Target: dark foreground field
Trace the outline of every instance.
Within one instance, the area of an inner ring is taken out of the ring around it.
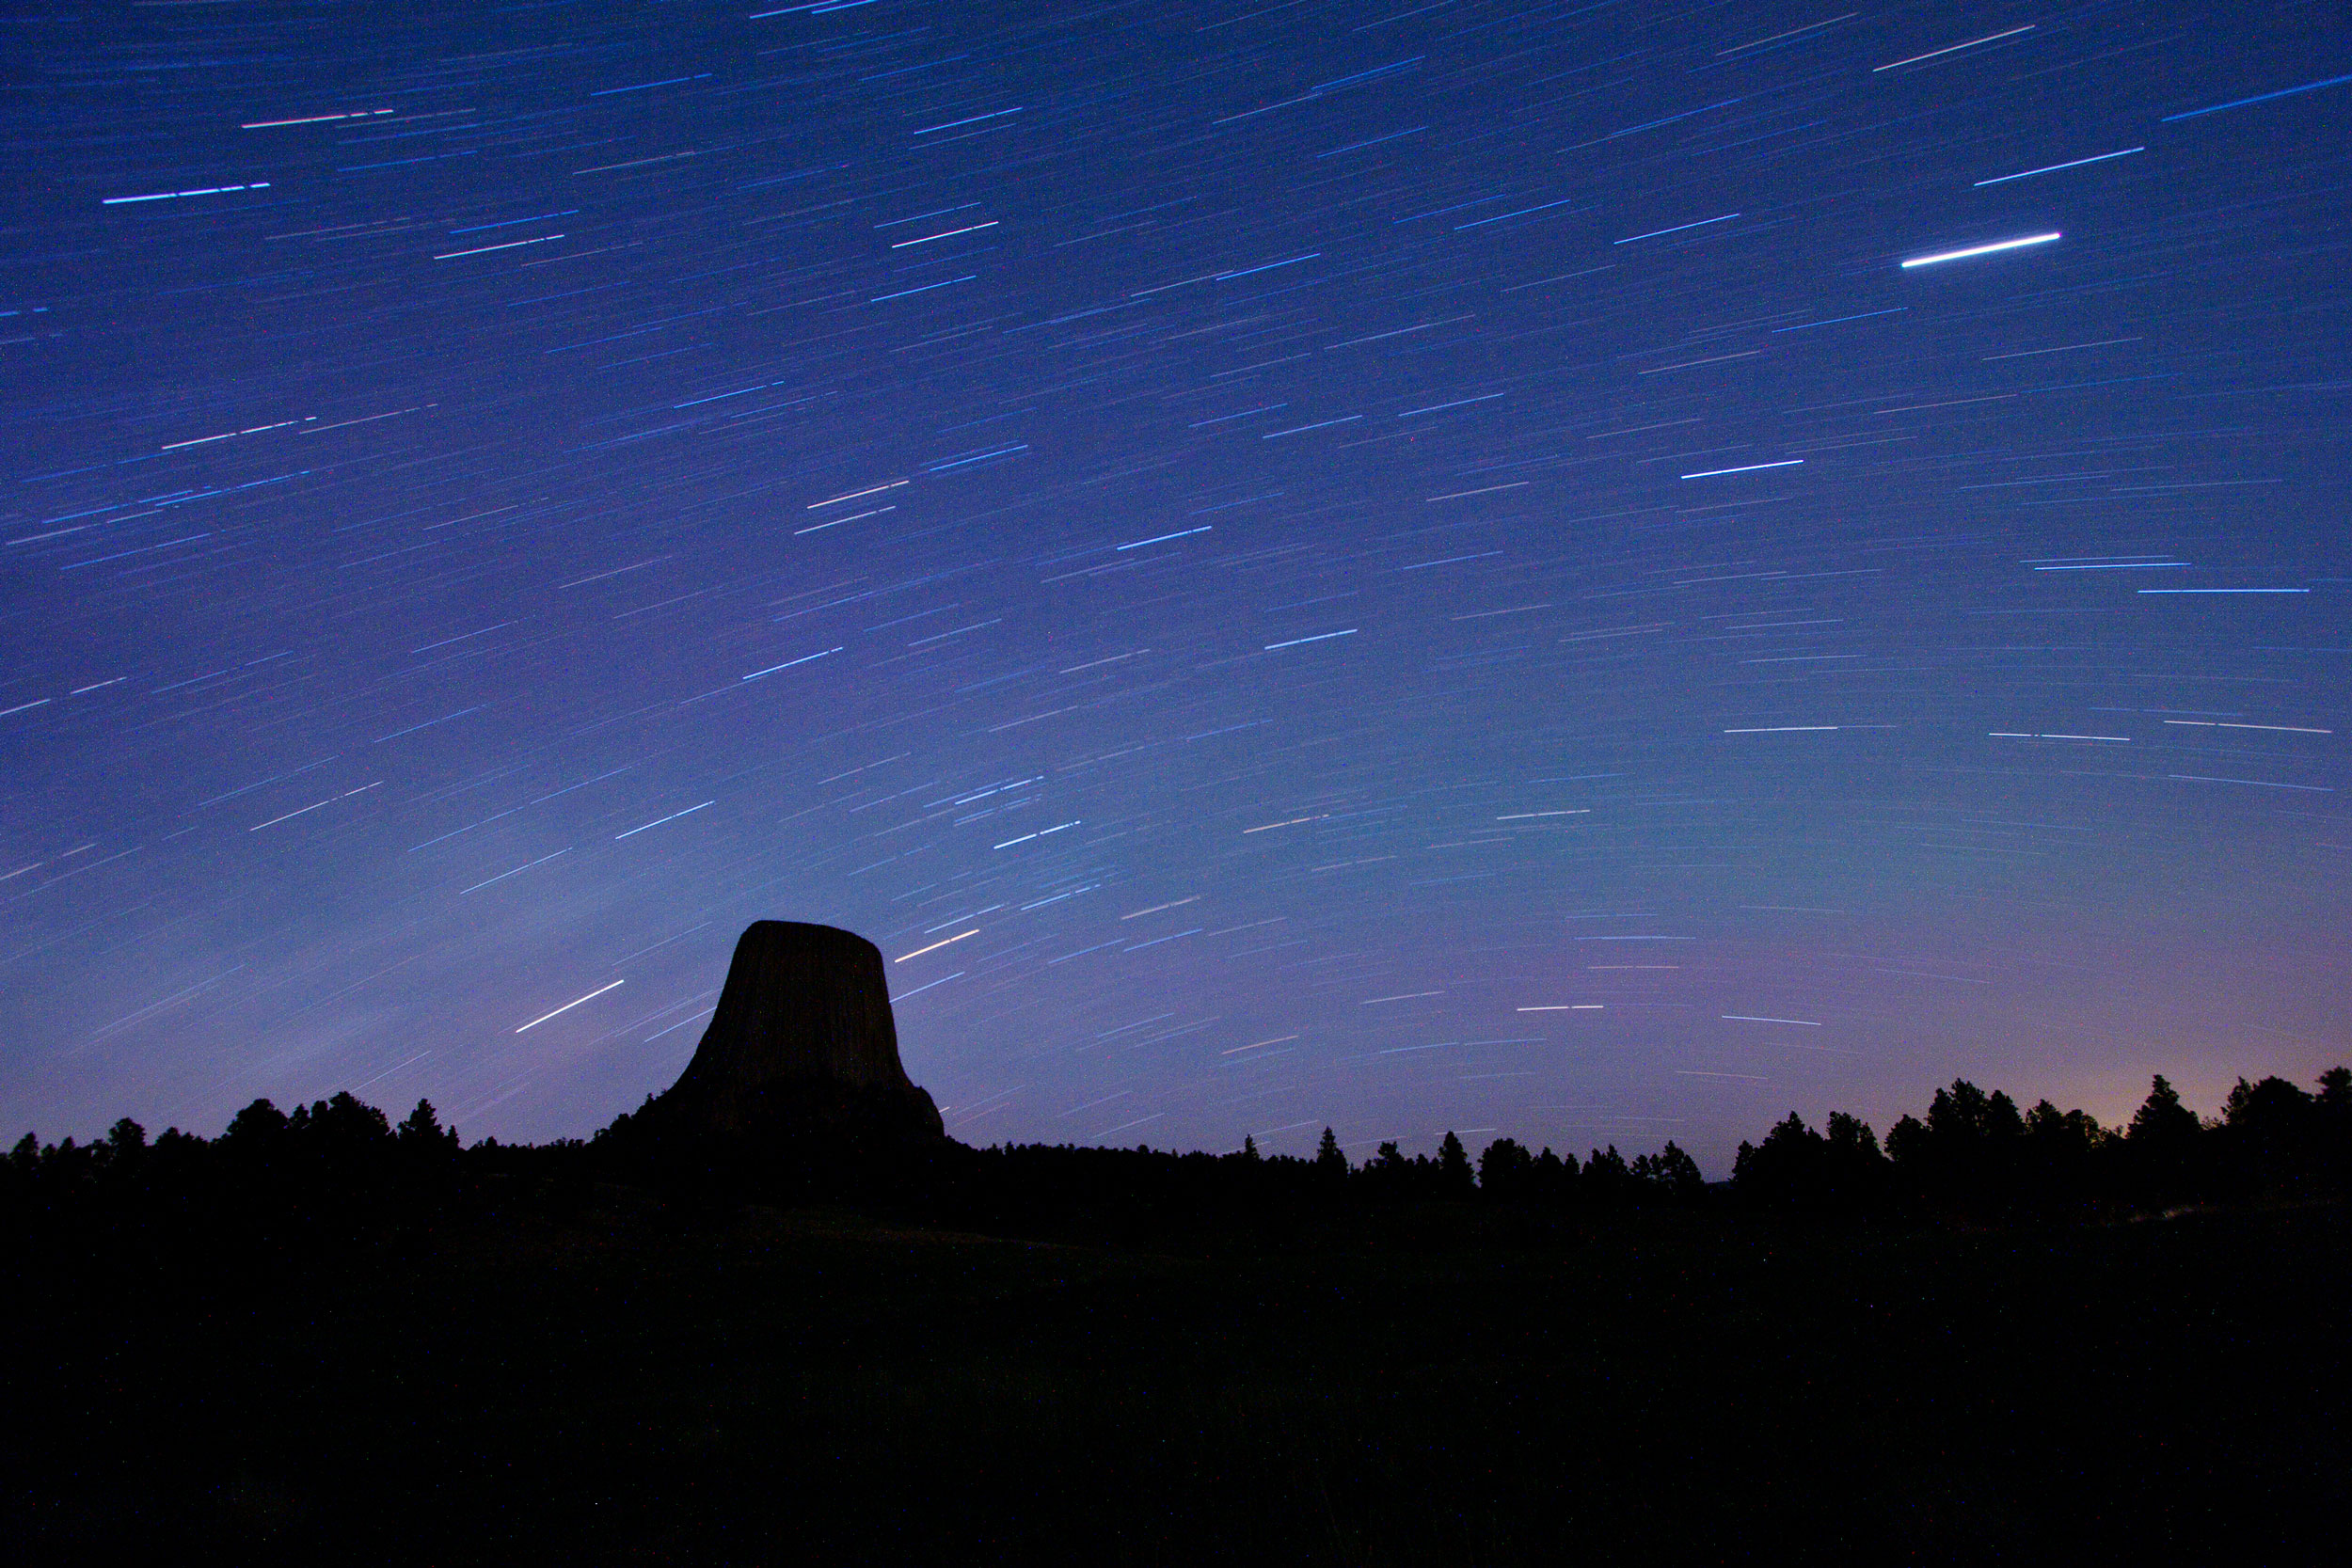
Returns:
[[[108,1280],[24,1279],[6,1306],[5,1555],[30,1560],[540,1561],[1256,1560],[1458,1563],[1753,1558],[2314,1560],[2333,1553],[2346,1517],[2347,1212],[2340,1204],[2067,1227],[1979,1230],[1651,1211],[1531,1230],[1445,1205],[1336,1222],[1280,1242],[1094,1246],[899,1228],[837,1212],[677,1207],[603,1187],[273,1261]]]

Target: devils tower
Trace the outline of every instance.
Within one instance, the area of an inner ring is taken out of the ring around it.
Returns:
[[[900,1059],[881,952],[869,942],[845,930],[815,924],[761,920],[747,927],[737,944],[719,1002],[692,1058],[675,1084],[632,1118],[674,1148],[682,1138],[720,1146],[881,1153],[936,1143],[946,1134],[931,1097],[909,1079]]]

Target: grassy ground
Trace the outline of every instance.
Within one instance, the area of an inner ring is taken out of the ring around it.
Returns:
[[[1705,1214],[1637,1213],[1526,1233],[1468,1209],[1371,1216],[1261,1242],[1078,1245],[904,1228],[839,1212],[677,1210],[609,1187],[574,1203],[512,1201],[492,1215],[268,1268],[116,1285],[30,1281],[8,1304],[0,1538],[28,1560],[84,1560],[111,1548],[232,1560],[699,1562],[938,1560],[1494,1562],[1772,1557],[1928,1560],[2141,1554],[2287,1562],[2322,1556],[2352,1500],[2345,1338],[2352,1214],[2333,1206],[2052,1229],[1872,1228]]]

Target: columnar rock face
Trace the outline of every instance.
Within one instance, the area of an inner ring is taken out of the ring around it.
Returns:
[[[659,1101],[663,1120],[723,1135],[839,1136],[863,1144],[943,1138],[942,1120],[930,1097],[908,1078],[900,1060],[881,952],[870,942],[846,930],[812,924],[762,920],[749,927],[739,941],[719,1003],[689,1067]]]

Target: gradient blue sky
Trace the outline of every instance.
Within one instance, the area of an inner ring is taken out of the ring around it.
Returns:
[[[2208,1110],[2237,1073],[2312,1074],[2346,1054],[2346,297],[2352,37],[2340,6],[1521,5],[864,4],[58,7],[7,22],[0,341],[0,1132],[91,1133],[120,1113],[210,1132],[254,1096],[434,1100],[469,1138],[582,1134],[671,1081],[691,1053],[739,927],[759,916],[838,923],[883,946],[908,1064],[961,1137],[1305,1150],[1327,1122],[1355,1153],[1457,1130],[1579,1148],[1682,1142],[1709,1168],[1789,1108],[1888,1119],[1957,1074],[2120,1118],[2161,1070]]]

